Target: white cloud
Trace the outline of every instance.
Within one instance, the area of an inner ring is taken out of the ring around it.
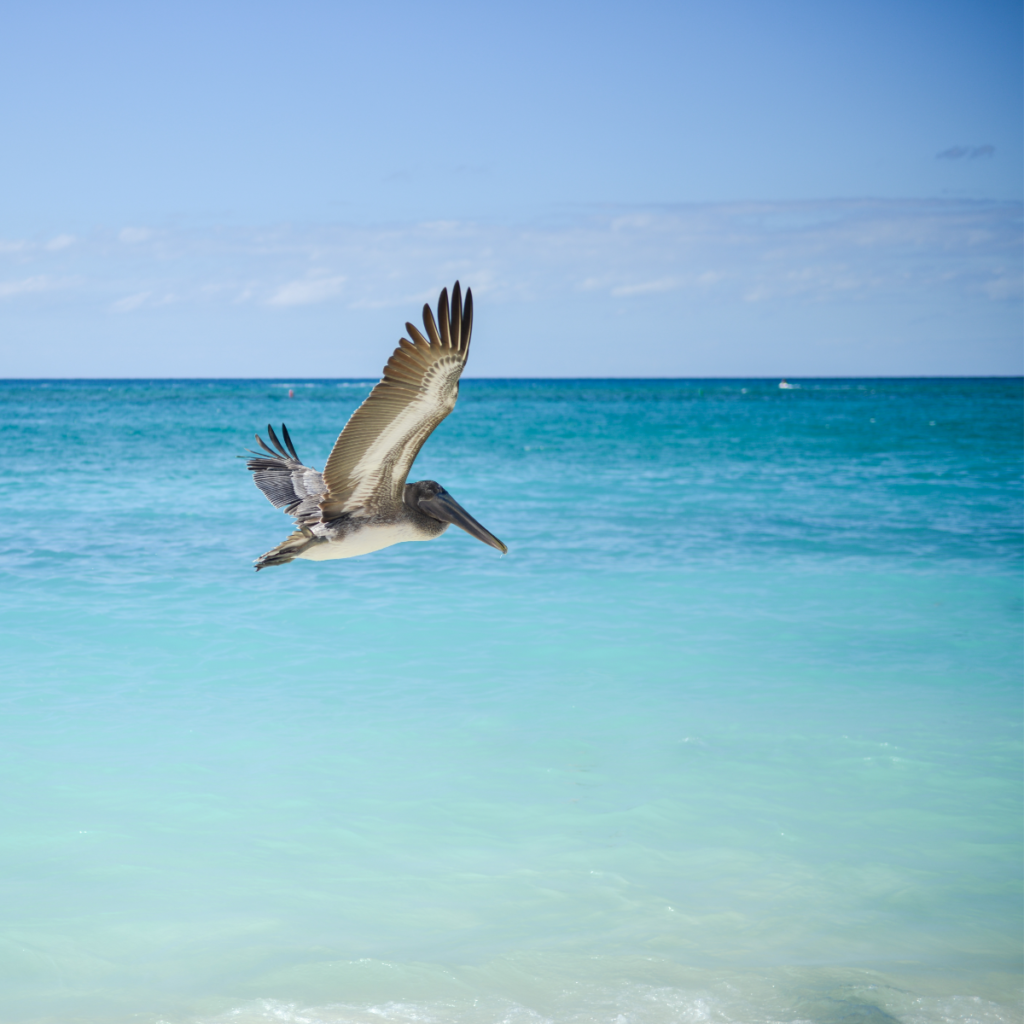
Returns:
[[[9,298],[20,295],[50,291],[61,288],[67,285],[43,275],[39,275],[17,281],[0,282],[0,298]]]
[[[9,266],[0,298],[73,286],[96,310],[123,312],[172,302],[199,307],[260,304],[283,309],[336,303],[353,312],[419,306],[458,278],[489,305],[608,301],[692,308],[760,303],[779,310],[796,305],[937,300],[953,295],[981,304],[1016,300],[1020,282],[1020,204],[957,201],[856,201],[805,203],[696,204],[645,208],[579,208],[574,216],[522,224],[441,221],[380,226],[322,225],[154,231],[136,226],[77,238],[65,233],[42,242],[0,241],[0,256]],[[159,251],[141,242],[159,240]]]
[[[697,275],[696,282],[699,286],[706,289],[712,287],[720,281],[724,280],[726,275],[716,271],[706,271]]]
[[[326,301],[339,295],[346,280],[345,275],[291,281],[278,288],[268,301],[269,305],[284,306],[308,305]]]
[[[368,376],[379,370],[378,353],[353,340],[364,330],[391,339],[401,323],[457,279],[474,289],[481,335],[495,340],[479,347],[473,371],[486,376],[582,372],[608,376],[776,371],[776,362],[828,372],[1020,372],[1021,203],[949,201],[846,201],[803,203],[697,204],[640,208],[585,207],[525,223],[445,222],[368,225],[339,224],[120,230],[63,236],[0,243],[0,298],[17,307],[36,336],[51,332],[58,350],[80,329],[111,338],[116,317],[146,317],[146,335],[173,339],[153,366],[182,375],[238,372],[234,351],[265,351],[245,372],[278,374],[281,321],[266,311],[301,309],[307,342],[320,348],[324,375]],[[47,312],[63,300],[58,288],[75,290],[74,331]],[[28,352],[24,364],[52,374],[47,361]],[[160,309],[175,302],[173,323]],[[645,344],[620,344],[624,334]],[[587,338],[585,367],[578,361]]]
[[[634,285],[612,287],[611,294],[616,297],[624,297],[670,291],[680,288],[681,284],[676,278],[667,277]]]
[[[982,286],[982,291],[990,298],[997,301],[1014,300],[1019,300],[1024,292],[1024,282],[1019,274],[1004,274],[994,277]]]
[[[120,313],[129,312],[139,308],[147,302],[151,294],[150,292],[142,292],[129,296],[125,297],[112,303],[110,307],[112,311]]]
[[[601,293],[616,299],[647,296],[660,301],[693,302],[785,301],[820,302],[953,289],[962,294],[987,295],[977,282],[1000,277],[1019,260],[1019,205],[990,203],[857,200],[809,203],[696,204],[644,209],[581,209],[575,218],[555,224],[511,225],[446,221],[377,227],[338,225],[267,229],[221,229],[214,234],[163,234],[159,273],[176,272],[175,280],[138,281],[137,290],[173,288],[183,298],[244,302],[258,299],[279,307],[314,305],[344,296],[348,308],[369,310],[408,304],[410,297],[433,294],[457,278],[493,301],[526,303],[568,292]],[[181,287],[192,265],[201,265],[206,279]]]

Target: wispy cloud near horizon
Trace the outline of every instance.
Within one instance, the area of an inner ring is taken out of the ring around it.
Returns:
[[[449,221],[373,227],[333,225],[163,230],[134,228],[78,239],[66,234],[46,243],[0,239],[0,259],[41,268],[75,266],[82,293],[109,303],[111,290],[127,295],[172,290],[182,303],[245,302],[286,307],[334,302],[362,308],[400,305],[460,275],[496,301],[527,301],[548,291],[601,291],[620,299],[681,290],[736,298],[758,289],[766,295],[824,302],[833,296],[956,287],[981,294],[1019,267],[1021,208],[1019,204],[864,200],[827,203],[698,204],[629,210],[597,209],[523,225]],[[126,245],[124,259],[112,240]],[[52,280],[40,274],[31,281]]]
[[[281,286],[266,300],[269,305],[280,306],[310,305],[330,300],[340,294],[347,279],[344,275],[329,277],[313,277],[288,282]]]
[[[831,308],[857,308],[865,316],[883,308],[940,308],[954,301],[976,318],[989,306],[1019,303],[1022,293],[1021,204],[996,202],[859,200],[826,202],[699,204],[669,206],[577,208],[527,223],[440,221],[373,226],[333,224],[177,229],[140,226],[78,236],[66,242],[0,239],[0,296],[6,304],[31,303],[39,318],[73,301],[81,323],[129,312],[156,328],[154,317],[172,316],[200,335],[215,317],[223,338],[235,316],[301,317],[326,333],[329,324],[401,309],[400,322],[458,277],[493,309],[511,309],[549,321],[571,306],[577,318],[622,316],[644,331],[664,330],[662,323],[700,315],[707,324],[726,323],[744,306],[768,310],[779,323],[812,315],[827,325]]]
[[[37,275],[19,280],[0,280],[0,299],[8,299],[20,296],[65,290],[75,287],[78,282],[72,281],[55,279],[45,275]]]

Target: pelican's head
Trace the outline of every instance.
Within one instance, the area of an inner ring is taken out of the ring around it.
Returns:
[[[502,552],[507,553],[507,547],[463,509],[447,491],[435,481],[425,480],[406,484],[404,491],[404,501],[408,506],[442,522],[454,524],[478,539]]]

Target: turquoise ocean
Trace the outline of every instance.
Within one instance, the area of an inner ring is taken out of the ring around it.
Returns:
[[[505,558],[458,530],[356,559],[252,571],[252,560],[285,537],[291,521],[266,502],[237,457],[267,423],[287,422],[300,456],[318,468],[370,381],[0,381],[3,475],[0,481],[0,697],[0,1021],[57,1024],[386,1024],[664,1024],[668,1023],[983,1024],[1021,1020],[1022,381],[1018,380],[801,380],[789,391],[768,380],[466,380],[457,409],[426,444],[411,477],[436,479],[511,549]]]

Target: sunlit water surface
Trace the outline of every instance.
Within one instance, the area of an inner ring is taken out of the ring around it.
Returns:
[[[5,471],[0,481],[3,653],[0,1016],[2,1021],[212,1022],[798,1022],[857,1024],[1019,1021],[1021,966],[1021,381],[831,381],[782,390],[766,381],[466,381],[457,410],[426,445],[412,477],[437,479],[511,548],[506,558],[455,529],[431,544],[406,544],[364,558],[253,571],[250,561],[284,537],[289,521],[258,493],[237,456],[266,422],[287,420],[300,455],[320,469],[339,428],[370,386],[360,382],[8,382],[0,384]]]

